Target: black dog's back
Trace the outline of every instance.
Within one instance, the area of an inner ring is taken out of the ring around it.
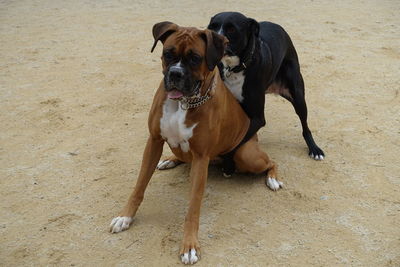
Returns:
[[[285,30],[279,25],[268,21],[264,21],[259,23],[260,27],[259,36],[262,41],[266,43],[268,48],[270,49],[272,58],[275,64],[276,65],[280,65],[284,58],[292,57],[294,56],[297,61],[297,55],[295,49],[289,36]]]

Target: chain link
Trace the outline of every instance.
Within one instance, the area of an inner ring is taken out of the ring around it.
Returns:
[[[183,110],[187,110],[189,109],[198,107],[202,105],[212,97],[209,94],[209,93],[216,85],[216,81],[215,77],[213,77],[213,81],[211,86],[209,87],[204,96],[197,97],[189,99],[184,99],[180,101],[180,105]]]

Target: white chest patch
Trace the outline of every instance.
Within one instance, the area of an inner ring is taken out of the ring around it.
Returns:
[[[243,85],[245,76],[244,77],[243,71],[236,73],[233,72],[225,73],[229,71],[225,70],[224,69],[224,74],[225,78],[224,82],[225,84],[234,96],[239,102],[243,102],[242,89]]]
[[[235,56],[232,57],[224,56],[222,60],[221,60],[225,68],[224,69],[224,82],[225,84],[234,96],[239,102],[243,102],[242,89],[243,85],[245,76],[244,77],[243,71],[236,73],[228,71],[228,67],[232,69],[233,68],[238,65],[239,65],[240,61],[239,57]]]
[[[193,129],[196,127],[197,123],[188,128],[185,124],[185,121],[187,110],[183,110],[179,104],[179,102],[167,98],[164,103],[163,108],[163,114],[160,120],[161,135],[168,143],[171,147],[175,148],[179,146],[183,152],[188,152],[190,148],[189,145],[189,140],[193,134]]]
[[[221,60],[221,61],[226,69],[228,67],[232,68],[238,66],[240,63],[240,58],[237,56],[224,56]]]

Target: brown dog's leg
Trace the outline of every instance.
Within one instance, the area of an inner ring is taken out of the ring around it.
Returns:
[[[199,260],[200,252],[200,246],[198,240],[198,233],[199,223],[200,209],[204,191],[207,180],[209,159],[208,157],[195,155],[194,154],[190,174],[191,184],[191,188],[189,208],[187,214],[185,218],[184,231],[184,236],[181,251],[180,249],[181,261],[185,264],[193,264]]]
[[[160,170],[164,170],[173,168],[183,163],[182,161],[177,158],[177,157],[173,155],[163,160],[160,160],[158,164],[157,165],[157,169]]]
[[[275,163],[269,159],[268,155],[259,148],[257,135],[254,135],[250,140],[241,146],[235,154],[234,158],[237,168],[239,172],[248,172],[256,174],[267,172],[268,174],[266,181],[267,186],[272,190],[275,191],[282,187],[283,183],[277,180],[277,167]]]
[[[135,214],[143,199],[146,188],[161,156],[163,148],[164,141],[161,139],[155,139],[150,136],[147,141],[143,156],[142,163],[139,175],[134,189],[129,198],[127,203],[123,209],[120,213],[119,216],[113,219],[110,225],[110,232],[115,233],[128,229],[132,221]]]

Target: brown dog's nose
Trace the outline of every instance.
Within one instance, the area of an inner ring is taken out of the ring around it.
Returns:
[[[170,68],[169,75],[171,80],[181,80],[179,79],[183,78],[184,74],[183,69],[181,67],[173,66]]]

